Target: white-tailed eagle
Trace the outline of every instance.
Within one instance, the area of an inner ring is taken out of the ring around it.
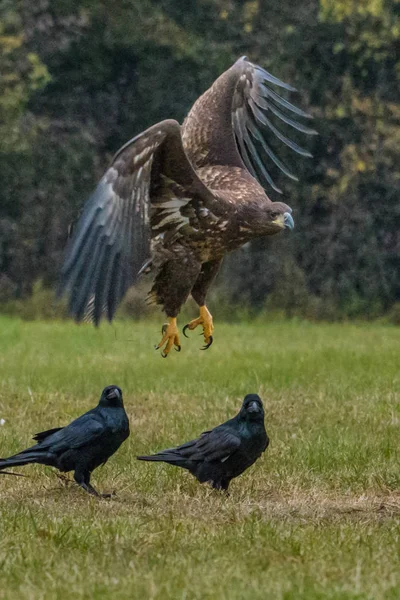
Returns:
[[[281,202],[271,202],[261,184],[279,191],[266,166],[271,162],[290,178],[296,178],[270,146],[273,137],[304,157],[310,154],[285,135],[279,127],[280,122],[305,134],[315,134],[300,120],[309,116],[280,95],[276,88],[294,89],[243,57],[219,77],[195,103],[182,125],[174,120],[163,120],[131,140],[120,149],[86,205],[68,247],[61,273],[60,293],[68,292],[70,313],[79,321],[89,314],[96,325],[104,314],[110,321],[126,292],[144,271],[155,274],[150,299],[164,307],[168,320],[157,348],[162,348],[162,355],[167,356],[172,347],[181,348],[176,319],[181,307],[190,293],[200,308],[200,316],[186,325],[184,331],[202,325],[206,349],[213,343],[213,319],[206,306],[206,294],[226,253],[257,237],[275,234],[294,225],[290,207]]]

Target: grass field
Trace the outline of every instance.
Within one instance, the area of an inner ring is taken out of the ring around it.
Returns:
[[[152,348],[159,339],[158,324],[121,322],[98,329],[66,323],[28,323],[0,317],[0,418],[6,421],[0,428],[0,457],[29,446],[32,433],[64,424],[93,406],[105,384],[116,383],[123,389],[132,435],[108,464],[94,472],[93,483],[101,490],[118,492],[112,501],[92,499],[74,485],[64,483],[51,468],[28,466],[23,471],[30,479],[0,476],[0,599],[8,599],[214,599],[400,599],[400,329],[375,325],[321,325],[285,322],[233,325],[217,323],[213,348],[200,353],[202,339],[193,333],[181,351],[164,360]],[[271,448],[247,473],[232,482],[229,498],[198,484],[188,473],[165,465],[139,463],[134,456],[185,441],[235,414],[247,392],[258,392],[264,400]]]

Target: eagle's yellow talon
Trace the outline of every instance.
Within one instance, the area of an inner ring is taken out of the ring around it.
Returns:
[[[189,322],[183,329],[183,333],[187,338],[186,331],[187,329],[194,330],[197,326],[202,325],[203,329],[203,333],[205,345],[202,349],[204,350],[210,347],[213,341],[213,336],[212,336],[214,329],[213,323],[213,319],[211,314],[205,305],[200,306],[200,316],[197,318]]]
[[[162,358],[166,358],[174,345],[176,346],[176,350],[180,352],[181,348],[178,329],[177,327],[176,318],[170,317],[168,323],[164,323],[162,327],[162,332],[163,336],[160,343],[155,347],[157,351],[165,345],[165,347],[161,353]]]

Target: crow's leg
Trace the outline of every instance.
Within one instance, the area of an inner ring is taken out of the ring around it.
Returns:
[[[177,316],[183,303],[185,302],[200,272],[201,265],[196,258],[188,254],[186,250],[182,248],[184,255],[167,261],[162,266],[155,279],[149,298],[158,304],[162,304],[167,315],[169,317],[168,322],[163,325],[162,332],[162,338],[155,348],[158,350],[164,347],[162,351],[162,356],[166,358],[174,345],[177,351],[181,350],[179,334],[177,326]]]
[[[186,329],[193,330],[200,325],[202,325],[205,345],[202,349],[204,350],[209,348],[213,341],[213,335],[214,328],[212,315],[205,304],[205,300],[208,289],[215,278],[219,269],[222,260],[215,260],[203,264],[201,271],[192,289],[191,294],[193,298],[199,306],[200,314],[198,318],[191,321],[183,328],[183,332],[186,337]]]
[[[81,487],[90,494],[96,496],[96,497],[100,497],[103,496],[99,493],[97,491],[90,483],[88,484],[85,483],[81,484]]]
[[[77,484],[81,487],[88,493],[94,496],[99,497],[108,497],[111,495],[103,495],[98,492],[90,483],[90,472],[82,469],[76,469],[74,473],[74,478]]]
[[[229,495],[228,489],[230,481],[229,479],[222,479],[217,481],[212,481],[212,485],[213,489],[216,489],[225,492],[228,497]]]
[[[109,498],[113,497],[114,493],[99,493],[90,483],[86,483],[89,493],[94,495],[97,497],[105,498]]]
[[[96,490],[90,484],[90,473],[85,470],[77,468],[74,473],[74,479],[77,484],[81,487],[88,493],[96,496],[100,496]]]

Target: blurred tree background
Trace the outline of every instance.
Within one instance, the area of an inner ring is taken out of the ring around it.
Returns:
[[[293,208],[297,228],[293,234],[255,242],[230,256],[225,262],[217,285],[225,302],[249,306],[253,312],[278,309],[286,314],[320,318],[375,317],[390,312],[400,301],[400,113],[399,0],[268,0],[49,0],[1,0],[0,17],[0,303],[30,296],[35,281],[41,280],[44,286],[54,286],[69,226],[117,148],[152,123],[168,117],[182,121],[193,101],[243,53],[301,91],[295,101],[314,115],[319,136],[307,140],[314,159],[296,159],[294,166],[300,182],[282,181],[285,199]]]

